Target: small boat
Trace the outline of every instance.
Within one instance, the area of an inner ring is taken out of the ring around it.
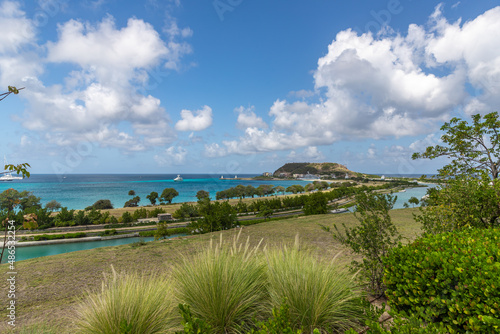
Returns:
[[[8,182],[16,180],[21,180],[24,178],[17,176],[12,176],[12,173],[6,171],[4,172],[0,172],[0,175],[3,174],[5,175],[0,176],[0,181],[4,182]],[[5,157],[4,158],[4,164],[7,165],[7,163]]]
[[[345,208],[341,208],[339,209],[331,210],[332,215],[333,214],[337,214],[342,213],[350,211],[349,210]]]
[[[5,173],[5,175],[3,175],[0,177],[0,181],[4,182],[8,182],[16,180],[20,180],[24,179],[22,177],[14,176],[13,177],[11,173]]]
[[[179,182],[184,180],[183,179],[180,175],[177,175],[176,179],[175,177],[174,180],[175,182]]]

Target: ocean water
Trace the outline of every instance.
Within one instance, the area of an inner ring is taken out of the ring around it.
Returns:
[[[151,204],[146,197],[154,190],[160,194],[164,188],[175,188],[180,195],[173,200],[174,203],[196,201],[196,193],[200,190],[208,191],[212,199],[215,199],[216,192],[240,185],[251,185],[257,188],[260,184],[272,184],[276,186],[280,185],[286,187],[295,184],[305,185],[311,181],[292,180],[284,181],[240,180],[229,180],[235,175],[224,175],[225,180],[220,180],[220,175],[198,174],[190,174],[182,175],[185,181],[179,182],[172,181],[178,175],[170,174],[157,175],[149,174],[69,174],[64,177],[57,175],[32,174],[30,178],[18,181],[6,182],[0,182],[0,192],[10,188],[14,188],[19,191],[28,190],[41,199],[42,205],[54,199],[64,207],[71,209],[83,209],[101,199],[109,199],[113,204],[115,208],[123,207],[124,203],[133,197],[128,195],[129,190],[134,190],[137,196],[141,197],[140,205]],[[427,188],[412,188],[403,193],[397,193],[398,200],[394,208],[402,208],[404,204],[410,197],[414,196],[420,199],[426,192]],[[247,178],[256,176],[256,173],[251,175],[238,175]]]
[[[83,209],[101,199],[109,199],[116,208],[123,207],[124,203],[133,197],[128,195],[129,190],[134,190],[137,196],[141,198],[139,205],[146,205],[150,203],[146,196],[155,191],[160,194],[166,188],[175,188],[179,194],[172,203],[196,201],[196,193],[200,190],[208,191],[212,199],[215,199],[216,192],[240,185],[251,185],[257,188],[260,184],[269,184],[287,187],[294,184],[300,184],[304,186],[311,182],[297,180],[285,181],[235,180],[228,180],[236,175],[224,175],[227,180],[221,180],[220,175],[198,174],[189,174],[181,175],[185,181],[179,182],[172,181],[178,175],[170,174],[157,175],[151,174],[68,174],[64,176],[47,174],[32,174],[30,178],[22,180],[9,182],[0,182],[0,193],[9,188],[13,188],[19,191],[28,190],[41,199],[42,205],[54,199],[64,207],[71,209]],[[247,178],[256,176],[256,174],[237,176]]]

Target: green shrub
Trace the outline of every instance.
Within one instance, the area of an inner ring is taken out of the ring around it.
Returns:
[[[183,203],[180,208],[173,213],[173,217],[177,219],[183,219],[200,216],[197,209],[196,206],[187,203]]]
[[[415,315],[426,321],[445,324],[450,332],[471,332],[496,333],[500,331],[500,229],[465,229],[457,231],[434,235],[428,235],[408,245],[396,247],[384,261],[386,267],[384,281],[387,287],[386,294],[391,308],[405,315]]]
[[[164,209],[160,208],[156,208],[148,212],[148,217],[146,218],[156,218],[158,214],[166,213],[166,211]]]
[[[106,278],[100,291],[95,293],[88,293],[85,300],[79,305],[75,320],[78,333],[139,333],[143,334],[156,333],[165,333],[173,328],[172,320],[175,310],[172,295],[172,287],[170,279],[164,275],[154,275],[150,277],[137,274],[117,274],[113,269],[113,276]]]
[[[327,205],[328,200],[327,199],[326,195],[322,192],[316,192],[312,194],[311,194],[306,201],[304,207],[304,214],[306,215],[325,214],[328,212]]]
[[[74,221],[76,225],[89,225],[91,222],[89,218],[90,217],[86,215],[85,211],[81,210],[82,211],[78,211],[74,216]]]
[[[265,322],[261,322],[257,324],[258,330],[252,330],[249,334],[301,334],[303,329],[294,330],[288,305],[284,302],[279,308],[275,307],[272,311],[272,317]]]
[[[152,230],[150,231],[140,231],[139,234],[140,237],[154,237],[156,233],[156,230]]]
[[[86,237],[86,233],[82,232],[78,232],[76,233],[71,233],[61,234],[49,235],[45,234],[41,235],[35,235],[33,238],[34,241],[51,240],[63,239],[80,238]]]
[[[140,237],[149,237],[154,236],[155,240],[164,239],[169,236],[177,234],[187,234],[190,232],[188,228],[184,227],[174,228],[168,228],[168,225],[164,223],[159,223],[158,226],[157,230],[153,231],[147,231],[139,232]]]
[[[181,323],[182,321],[183,331],[176,332],[176,334],[196,334],[209,333],[211,330],[211,328],[204,320],[194,317],[190,309],[189,305],[179,304],[179,310],[182,318]]]
[[[349,229],[343,223],[344,233],[340,232],[336,225],[333,233],[333,237],[345,246],[349,247],[353,252],[362,256],[362,263],[355,260],[351,264],[353,271],[359,271],[360,275],[358,277],[361,282],[368,283],[368,289],[370,293],[378,295],[382,294],[385,289],[383,282],[384,268],[383,259],[393,247],[395,247],[401,239],[401,237],[392,221],[389,212],[392,208],[397,198],[390,195],[377,194],[361,192],[355,196],[356,204],[355,216],[361,224]],[[323,226],[323,229],[330,231],[330,228]]]
[[[123,224],[127,224],[132,222],[134,221],[133,217],[129,212],[125,211],[126,212],[123,212],[121,219],[121,223]]]
[[[210,202],[210,198],[204,198],[198,202],[198,210],[202,218],[189,224],[190,230],[194,233],[205,233],[230,229],[234,227],[237,223],[237,219],[235,209],[227,202]]]
[[[101,199],[97,201],[94,204],[88,208],[90,209],[103,210],[108,209],[112,209],[114,208],[110,200],[108,199]]]
[[[310,253],[299,248],[297,239],[294,247],[266,251],[268,270],[269,292],[272,305],[279,308],[285,299],[290,309],[291,320],[295,330],[303,328],[306,333],[311,333],[316,327],[323,332],[340,332],[362,324],[366,317],[363,302],[363,294],[352,277],[343,267],[332,262],[321,262]]]
[[[106,229],[105,231],[98,234],[100,236],[110,236],[118,234],[119,233],[115,230],[117,229]]]
[[[255,256],[256,248],[250,249],[248,242],[245,246],[240,246],[236,238],[232,247],[222,245],[222,240],[215,245],[212,241],[209,247],[197,255],[191,258],[184,258],[181,264],[173,268],[174,284],[177,288],[177,296],[182,304],[188,304],[193,316],[202,320],[212,329],[208,333],[245,333],[255,327],[255,322],[266,319],[268,315],[265,264]]]
[[[146,209],[147,208],[142,208],[135,210],[132,216],[133,216],[134,221],[138,221],[136,220],[140,219],[148,218],[148,213]]]

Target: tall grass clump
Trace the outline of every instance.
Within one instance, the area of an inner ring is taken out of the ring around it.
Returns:
[[[104,279],[101,290],[96,293],[89,293],[77,310],[76,323],[78,333],[89,334],[142,333],[140,334],[164,333],[173,328],[172,320],[177,308],[172,297],[172,285],[168,277],[157,274],[148,277],[138,274],[117,274],[113,268],[113,274]]]
[[[266,318],[269,312],[267,300],[265,264],[256,254],[260,244],[255,247],[250,247],[248,239],[245,244],[238,242],[240,233],[234,239],[232,245],[224,245],[222,239],[217,243],[211,241],[209,247],[196,256],[184,259],[181,264],[175,267],[173,271],[179,302],[189,305],[193,316],[199,318],[209,325],[211,333],[247,333],[250,329],[255,328],[255,323]]]
[[[352,276],[348,274],[347,270],[334,262],[321,262],[309,252],[299,248],[298,236],[294,246],[266,250],[266,255],[268,267],[269,294],[273,307],[278,307],[284,302],[288,305],[291,322],[296,330],[302,328],[305,333],[311,333],[317,328],[323,333],[342,333],[349,328],[358,326],[363,323],[366,317],[361,289],[357,288]]]

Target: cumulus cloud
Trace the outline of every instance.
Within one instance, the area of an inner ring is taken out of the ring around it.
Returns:
[[[500,104],[500,7],[493,8],[471,21],[465,22],[462,26],[460,21],[450,24],[443,17],[439,6],[433,18],[438,32],[430,39],[426,51],[433,56],[437,64],[459,67],[463,66],[466,72],[467,80],[476,90],[465,106],[465,111],[469,114],[490,112]]]
[[[220,157],[224,156],[228,154],[225,148],[221,147],[220,145],[216,143],[211,143],[213,144],[206,144],[205,147],[205,156],[211,158]]]
[[[318,150],[319,149],[315,146],[305,148],[302,152],[291,151],[287,156],[288,160],[297,161],[321,161],[325,159],[325,157],[322,152]]]
[[[42,70],[39,60],[34,53],[36,49],[36,30],[30,19],[27,18],[25,12],[21,10],[19,3],[12,1],[5,1],[0,3],[0,40],[0,84],[3,88],[9,85],[21,86],[23,78],[41,74]]]
[[[242,129],[251,128],[267,128],[268,126],[263,120],[263,119],[255,114],[254,107],[246,108],[241,106],[234,111],[238,113],[237,123],[237,127]]]
[[[184,148],[171,146],[165,150],[162,154],[156,155],[154,156],[154,160],[160,165],[169,165],[167,166],[176,165],[181,165],[185,163],[188,152]]]
[[[187,110],[181,110],[181,117],[182,119],[177,122],[174,128],[179,131],[201,131],[211,126],[213,121],[212,116],[212,109],[208,106],[203,106],[203,108],[194,112]]]
[[[426,26],[411,24],[405,34],[396,34],[390,29],[385,29],[375,36],[370,32],[359,35],[350,29],[339,32],[328,48],[326,55],[320,58],[314,76],[315,89],[319,95],[319,102],[293,101],[277,99],[270,109],[269,114],[272,119],[268,130],[247,126],[243,136],[235,140],[223,141],[220,152],[242,154],[267,151],[293,149],[310,146],[328,145],[340,140],[379,139],[427,134],[437,129],[437,125],[449,118],[450,113],[460,107],[469,113],[493,111],[500,103],[500,7],[494,8],[468,22],[448,22],[442,12],[442,6],[437,6]],[[471,95],[467,88],[469,84],[477,90]]]
[[[138,151],[171,143],[176,137],[169,116],[161,106],[161,101],[148,93],[146,89],[152,71],[162,67],[164,71],[176,68],[182,56],[190,52],[190,46],[181,40],[185,36],[190,36],[189,31],[176,27],[164,41],[152,25],[140,19],[130,18],[124,27],[117,27],[113,17],[108,16],[96,24],[74,20],[59,24],[57,39],[38,46],[36,39],[36,23],[27,18],[18,3],[7,1],[0,4],[0,26],[3,32],[0,38],[0,83],[27,86],[21,97],[29,101],[29,107],[21,119],[23,126],[30,130],[39,131],[48,143],[59,145],[73,145],[84,140],[91,140],[104,147],[114,147],[129,151]],[[47,64],[54,66],[65,64],[70,68],[63,82],[47,85],[39,79]],[[46,50],[46,55],[40,50]]]

